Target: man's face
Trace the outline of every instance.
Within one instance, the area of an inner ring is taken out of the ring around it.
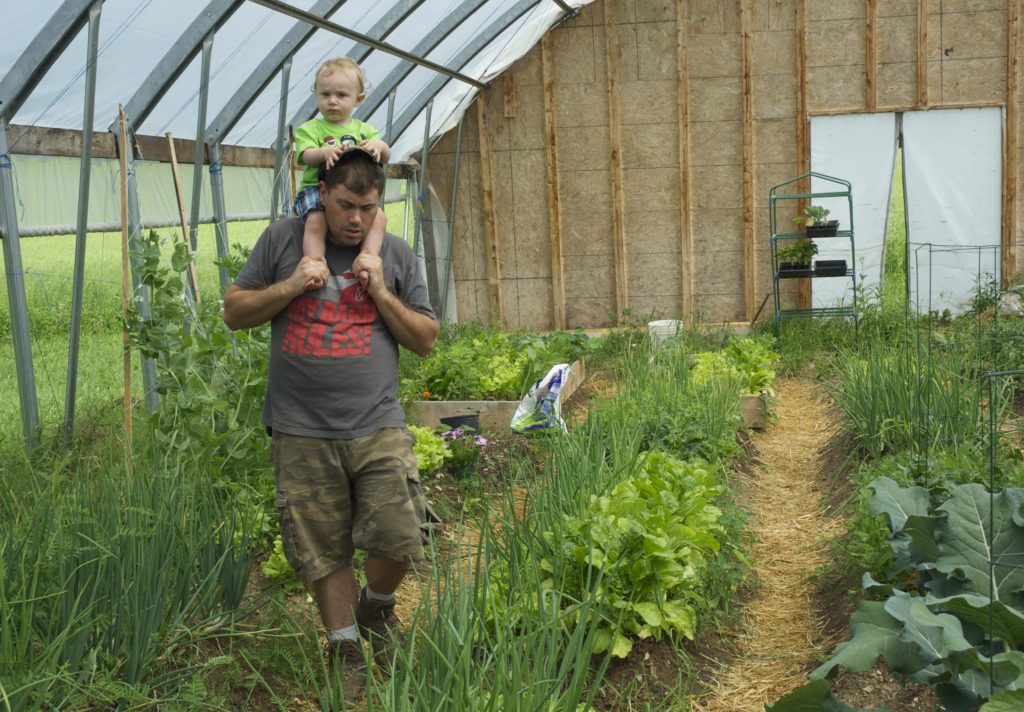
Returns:
[[[353,246],[359,244],[365,237],[369,228],[373,223],[378,207],[379,192],[374,188],[364,195],[356,194],[341,183],[328,190],[322,181],[320,187],[321,200],[324,208],[328,231],[327,237],[332,243],[344,246]]]

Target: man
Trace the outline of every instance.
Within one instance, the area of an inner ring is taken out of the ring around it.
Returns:
[[[360,246],[374,220],[384,182],[383,170],[366,151],[352,148],[321,174],[320,189],[328,230],[325,256],[303,256],[303,224],[296,219],[273,223],[258,240],[251,255],[224,298],[224,320],[232,330],[251,327],[271,320],[271,354],[263,421],[272,434],[272,452],[277,490],[276,502],[286,557],[313,595],[327,630],[328,666],[344,670],[345,697],[352,701],[361,694],[366,675],[360,635],[370,641],[376,661],[386,662],[396,622],[393,596],[411,562],[424,558],[419,528],[425,512],[412,446],[415,440],[405,427],[403,410],[397,400],[398,344],[422,356],[432,351],[439,329],[416,258],[404,240],[387,234],[379,256],[360,251]],[[351,565],[355,547],[365,550],[367,587],[360,591]],[[357,276],[365,271],[365,288]]]

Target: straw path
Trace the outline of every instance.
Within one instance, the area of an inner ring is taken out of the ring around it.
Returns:
[[[820,387],[811,380],[789,379],[778,383],[777,420],[753,438],[758,456],[755,471],[749,479],[736,483],[748,505],[752,535],[753,575],[759,584],[743,608],[736,657],[711,672],[712,679],[703,681],[707,692],[691,704],[694,712],[763,712],[766,705],[805,683],[806,674],[818,656],[831,650],[839,640],[824,638],[825,625],[814,608],[812,575],[829,560],[829,542],[841,533],[842,521],[831,515],[823,501],[824,488],[820,470],[821,451],[836,431],[828,399]]]

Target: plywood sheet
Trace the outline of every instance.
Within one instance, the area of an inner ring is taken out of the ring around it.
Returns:
[[[556,125],[560,128],[593,127],[603,127],[607,129],[609,117],[606,86],[594,83],[555,87],[555,107]],[[559,73],[563,72],[560,64]]]
[[[691,88],[695,79],[715,77],[738,77],[740,72],[740,35],[736,34],[695,34],[688,37],[688,63]]]
[[[759,120],[788,118],[792,120],[796,112],[796,99],[794,78],[789,75],[773,74],[754,77],[752,81],[752,112],[754,120]]]
[[[795,34],[789,30],[785,32],[755,32],[751,39],[751,72],[753,76],[772,75],[778,74],[791,77],[796,63],[796,52],[797,44]]]
[[[893,63],[881,65],[878,71],[878,102],[879,108],[892,107],[914,107],[917,97],[917,63],[913,63]]]
[[[708,293],[697,291],[694,296],[695,311],[707,321],[721,321],[725,322],[746,321],[743,294],[737,292],[719,293]]]
[[[670,81],[674,84],[676,76],[676,26],[674,21],[670,22],[652,22],[638,25],[636,30],[637,72],[637,79],[641,81]]]
[[[566,293],[567,301],[582,298],[614,298],[614,268],[611,255],[574,255],[567,256],[565,264],[566,280]]]
[[[552,48],[555,62],[559,69],[559,86],[571,87],[604,81],[604,69],[599,67],[603,62],[604,33],[602,27],[589,26],[580,28],[570,27],[553,35]],[[597,48],[601,48],[600,53]]]
[[[809,112],[819,112],[840,113],[860,110],[864,105],[864,68],[862,64],[858,66],[809,66],[807,70],[807,100]]]
[[[629,216],[625,226],[625,240],[628,253],[632,255],[647,253],[673,254],[678,264],[679,242],[679,210],[663,210],[640,211]]]
[[[707,121],[714,122],[732,118],[739,119],[741,112],[742,83],[740,76],[704,78],[691,78],[689,83],[690,91],[690,115],[691,123]]]
[[[673,318],[678,318],[680,315],[678,311],[678,297],[673,295],[630,295],[630,310],[633,316],[646,320]]]
[[[698,122],[690,125],[691,141],[690,157],[691,161],[691,171],[694,166],[739,164],[742,158],[741,125],[739,121],[724,120],[719,122]]]
[[[808,67],[831,66],[863,67],[865,55],[865,39],[863,12],[855,20],[840,20],[824,23],[808,23],[807,45]]]
[[[1005,56],[1007,36],[1006,14],[1005,9],[994,11],[950,12],[944,5],[945,13],[942,17],[940,36],[944,54],[951,59],[986,58]]]
[[[571,170],[563,170],[560,174],[560,184],[563,209],[566,213],[591,210],[598,206],[611,206],[611,183],[610,168],[601,170],[589,170],[585,171]]]
[[[622,124],[624,128],[631,126],[676,122],[677,114],[676,81],[672,80],[624,82],[620,84],[622,102],[625,109],[622,115]],[[630,107],[643,107],[643,111],[630,111]]]
[[[520,328],[531,330],[547,330],[553,328],[554,324],[551,310],[552,298],[552,286],[550,278],[518,279],[518,311]]]
[[[909,62],[914,63],[917,57],[917,19],[916,15],[899,17],[879,17],[876,23],[877,41],[877,57],[880,65]]]
[[[582,327],[587,328],[609,326],[615,322],[611,315],[614,310],[614,296],[609,296],[605,298],[581,298],[567,299],[566,309],[567,315],[567,328],[573,329]]]
[[[666,168],[630,169],[624,171],[624,180],[627,187],[625,196],[626,216],[642,211],[655,210],[674,205],[678,200],[678,171],[676,167]]]
[[[734,0],[689,0],[689,32],[695,34],[716,34],[728,32],[738,32],[740,24],[738,3]]]
[[[632,127],[636,130],[624,131],[623,144],[624,168],[629,169],[647,168],[652,169],[670,168],[675,172],[673,183],[678,187],[678,158],[679,154],[678,137],[678,125],[673,123],[647,125],[640,127]],[[631,192],[635,189],[627,181],[626,189]]]
[[[954,103],[972,103],[1001,102],[1005,96],[1007,70],[1004,56],[990,59],[946,60],[942,61],[941,80],[941,98],[943,102]]]
[[[739,164],[729,166],[696,166],[692,168],[691,175],[693,183],[692,192],[692,204],[694,209],[709,208],[728,208],[738,210],[742,209],[742,170]]]
[[[578,171],[607,170],[609,162],[610,144],[609,132],[606,124],[601,126],[580,126],[567,128],[559,127],[557,131],[558,139],[558,172]]]
[[[742,248],[743,225],[742,212],[734,209],[702,210],[698,209],[693,211],[692,217],[693,235],[693,246],[694,252],[722,251],[731,251],[739,253]]]
[[[533,84],[521,87],[517,91],[517,98],[520,109],[513,118],[506,120],[510,132],[511,146],[512,150],[536,149],[541,150],[545,147],[543,121],[543,112],[536,108],[543,106],[543,84]]]
[[[611,234],[612,226],[611,208],[606,206],[602,209],[563,212],[563,248],[566,264],[572,256],[585,255],[603,255],[608,256],[612,254]]]
[[[634,297],[655,295],[677,297],[679,292],[678,265],[676,253],[656,254],[631,254],[629,259],[630,265],[627,287],[631,306],[634,305]]]
[[[789,166],[787,178],[800,174],[796,163],[801,153],[796,144],[796,135],[793,127],[795,119],[791,117],[769,120],[758,120],[754,122],[754,143],[759,165],[784,163]]]
[[[864,20],[865,16],[865,5],[864,0],[831,0],[827,2],[818,2],[810,1],[806,3],[806,16],[808,24],[814,23],[831,22],[853,19]]]
[[[520,328],[518,287],[519,283],[518,279],[501,278],[500,283],[501,311],[505,328],[516,329]]]

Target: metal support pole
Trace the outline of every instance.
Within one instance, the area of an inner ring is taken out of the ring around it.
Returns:
[[[416,212],[421,228],[416,232],[422,247],[425,265],[429,300],[434,309],[439,312],[440,308],[440,291],[439,291],[436,247],[431,223],[432,217],[429,196],[428,165],[431,115],[433,101],[427,104],[425,115],[424,140],[421,156],[419,204],[421,208]]]
[[[226,214],[223,183],[222,167],[220,162],[219,143],[214,143],[209,147],[210,153],[210,178],[214,217],[216,244],[217,252],[222,264],[218,264],[221,290],[221,294],[225,293],[230,283],[229,274],[223,261],[229,254],[226,224]]]
[[[202,169],[204,160],[206,116],[208,100],[211,58],[214,35],[211,33],[203,40],[197,128],[195,140],[195,156],[193,166],[192,197],[190,220],[190,239],[193,252],[197,252],[198,244],[198,233],[202,177]]]
[[[451,188],[451,194],[450,209],[447,217],[448,227],[448,237],[447,256],[442,293],[440,320],[443,322],[447,310],[449,294],[449,283],[451,279],[452,263],[452,243],[454,238],[455,216],[457,205],[457,188],[461,162],[462,144],[463,119],[460,117],[457,127],[456,148]]]
[[[88,22],[87,66],[84,104],[76,237],[71,318],[65,400],[65,412],[63,430],[63,440],[65,448],[70,448],[74,427],[82,309],[91,171],[92,147],[96,81],[96,64],[98,49],[99,21],[103,2],[96,2],[90,7]]]
[[[12,163],[7,142],[7,123],[5,117],[0,113],[0,219],[4,231],[3,250],[8,296],[12,325],[12,336],[25,444],[29,449],[39,445],[40,428],[37,397],[33,367],[27,305],[18,231]]]
[[[392,139],[392,134],[394,110],[394,104],[397,93],[393,91],[388,98],[387,115],[383,139],[390,146]],[[384,190],[381,191],[380,200],[380,206],[383,208],[385,204],[385,197],[387,186],[387,180],[385,180]]]
[[[271,223],[281,218],[284,211],[280,210],[280,206],[288,202],[286,197],[290,193],[287,181],[290,172],[286,164],[288,149],[287,118],[287,102],[290,79],[290,71],[293,59],[289,57],[282,65],[281,72],[281,92],[279,102],[277,140],[275,147],[275,159],[271,200]]]

